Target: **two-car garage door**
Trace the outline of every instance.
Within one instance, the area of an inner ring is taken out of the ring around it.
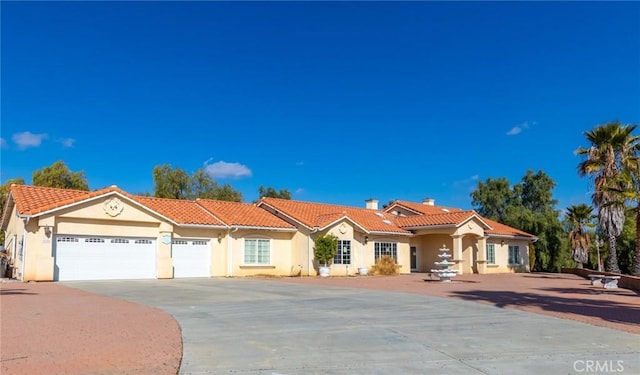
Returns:
[[[54,280],[95,280],[118,279],[151,279],[156,278],[156,238],[133,238],[59,235],[55,239],[55,259]]]

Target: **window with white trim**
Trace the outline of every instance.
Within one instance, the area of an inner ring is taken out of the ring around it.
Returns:
[[[135,244],[152,244],[152,241],[147,239],[139,239],[134,241]]]
[[[335,264],[351,264],[351,240],[337,240],[337,252],[333,262]]]
[[[103,243],[106,241],[102,238],[95,238],[91,237],[93,238],[87,238],[85,239],[85,243]]]
[[[393,257],[393,258],[397,264],[397,242],[375,242],[374,246],[375,256],[375,260],[376,262],[383,256],[387,255]]]
[[[487,243],[486,246],[486,255],[487,263],[490,264],[495,264],[495,244],[491,243]]]
[[[173,239],[172,242],[172,244],[186,245],[189,243],[185,240]]]
[[[508,249],[508,263],[511,264],[520,264],[519,246],[512,246],[510,245]]]
[[[130,243],[128,239],[118,238],[113,238],[115,239],[111,239],[111,243],[126,244]]]
[[[207,245],[208,242],[203,240],[193,240],[192,243],[192,245]]]
[[[249,265],[270,265],[270,239],[244,239],[244,264]]]

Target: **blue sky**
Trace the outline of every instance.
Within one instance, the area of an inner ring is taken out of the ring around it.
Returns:
[[[29,184],[32,172],[62,159],[72,171],[84,170],[92,190],[115,184],[132,193],[153,191],[152,168],[165,163],[192,172],[204,166],[219,183],[229,183],[243,193],[246,202],[256,199],[259,185],[291,190],[294,199],[363,206],[366,198],[420,201],[428,196],[443,205],[471,209],[470,194],[480,180],[502,177],[518,183],[527,170],[543,170],[556,181],[555,197],[560,207],[590,201],[590,182],[577,176],[575,149],[586,145],[583,132],[609,120],[640,124],[640,2],[173,2],[2,2],[1,7],[1,169],[1,181],[22,176]]]

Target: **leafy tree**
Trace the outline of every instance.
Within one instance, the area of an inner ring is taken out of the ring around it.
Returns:
[[[89,190],[89,186],[83,171],[75,172],[70,171],[63,161],[55,161],[52,165],[33,172],[32,177],[32,181],[33,185],[38,186],[69,189],[84,190]]]
[[[507,212],[513,207],[517,197],[511,189],[510,183],[505,177],[495,179],[489,178],[485,182],[479,181],[476,190],[471,193],[472,205],[480,215],[506,224],[510,212]]]
[[[588,251],[591,245],[590,234],[585,230],[585,226],[590,227],[594,226],[592,222],[595,217],[592,213],[594,208],[585,204],[583,204],[568,206],[565,219],[571,226],[569,233],[569,242],[570,246],[573,251],[573,258],[577,263],[578,261],[580,269],[589,260]]]
[[[610,272],[620,273],[616,245],[616,238],[621,234],[625,220],[625,213],[624,198],[617,192],[625,189],[620,184],[619,173],[636,159],[636,154],[640,146],[640,139],[631,133],[636,129],[636,126],[623,125],[616,121],[597,126],[593,130],[585,132],[585,137],[591,143],[590,147],[577,149],[575,154],[587,157],[578,165],[578,173],[581,177],[588,176],[593,178],[595,191],[592,197],[593,203],[598,210],[598,218],[600,229],[607,239],[609,251],[606,261],[605,269]]]
[[[259,198],[267,197],[272,198],[277,198],[290,200],[291,198],[291,194],[288,190],[284,189],[282,189],[278,191],[271,187],[268,187],[260,186],[258,190],[259,196]]]
[[[162,198],[185,199],[191,199],[202,198],[242,202],[242,194],[227,184],[220,186],[202,169],[199,169],[190,176],[187,172],[179,168],[172,168],[169,164],[158,166],[153,169],[154,186],[154,196]]]
[[[195,171],[190,178],[190,191],[189,198],[192,199],[198,198],[211,199],[218,199],[219,193],[219,189],[217,183],[202,169]]]
[[[189,175],[183,170],[177,167],[173,169],[170,165],[167,164],[154,167],[153,171],[154,187],[154,196],[160,198],[187,199],[190,191],[190,184]]]
[[[242,198],[242,193],[236,190],[229,184],[225,184],[217,189],[215,199],[225,201],[242,202],[243,196]]]
[[[569,262],[569,252],[564,230],[559,219],[559,213],[555,208],[557,201],[552,198],[555,182],[542,171],[536,172],[528,171],[519,184],[511,186],[508,180],[503,177],[495,179],[489,178],[484,182],[478,182],[478,188],[471,193],[472,201],[475,210],[483,216],[538,236],[538,240],[532,248],[535,253],[530,257],[536,262],[531,264],[532,270],[557,270]]]

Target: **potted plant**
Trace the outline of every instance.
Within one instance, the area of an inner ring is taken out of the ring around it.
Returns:
[[[315,258],[318,263],[319,267],[319,273],[321,277],[328,277],[330,272],[330,264],[336,256],[337,250],[337,237],[331,234],[330,234],[320,236],[314,240],[314,254]]]

